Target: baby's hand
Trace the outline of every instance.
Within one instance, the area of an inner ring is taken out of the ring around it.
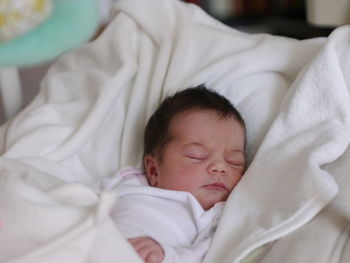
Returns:
[[[140,257],[147,263],[161,263],[164,258],[164,252],[162,248],[157,242],[152,239],[148,237],[138,237],[134,238],[128,239],[129,242],[137,252]]]

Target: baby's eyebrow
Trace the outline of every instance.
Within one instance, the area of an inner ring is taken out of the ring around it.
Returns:
[[[183,151],[190,151],[192,150],[190,149],[204,152],[208,152],[211,150],[208,147],[201,143],[197,142],[191,142],[186,144],[182,147]]]
[[[195,146],[195,147],[199,147],[208,149],[208,147],[201,143],[197,142],[190,142],[192,143],[188,143],[184,145],[184,148]]]

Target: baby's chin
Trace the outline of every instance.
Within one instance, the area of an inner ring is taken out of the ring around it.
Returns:
[[[209,200],[211,199],[207,200],[199,200],[199,202],[203,208],[204,210],[208,210],[215,206],[215,204],[224,202],[228,199],[226,198],[218,198],[220,199]]]

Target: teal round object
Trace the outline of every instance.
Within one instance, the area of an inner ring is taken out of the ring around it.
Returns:
[[[96,30],[98,26],[99,19],[98,12],[98,6],[96,0],[53,0],[53,10],[50,17],[31,31],[9,42],[0,43],[0,66],[24,66],[36,64],[50,60],[58,56],[64,52],[76,47],[89,40]]]

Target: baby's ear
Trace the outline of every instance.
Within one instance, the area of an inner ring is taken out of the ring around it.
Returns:
[[[148,181],[151,186],[156,187],[158,184],[158,172],[157,165],[158,163],[156,157],[152,154],[147,154],[144,158],[144,166],[145,168]]]

